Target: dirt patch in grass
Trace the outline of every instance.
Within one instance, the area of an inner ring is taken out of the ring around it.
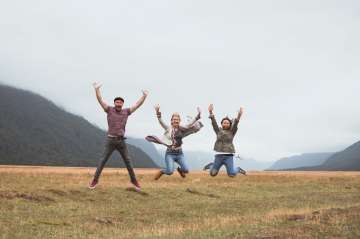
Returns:
[[[91,218],[88,220],[87,221],[88,225],[92,225],[97,226],[95,225],[103,226],[101,225],[108,226],[119,226],[124,223],[124,220],[122,218],[118,217],[104,216],[106,217],[99,217]]]
[[[63,197],[67,196],[67,193],[66,192],[61,190],[49,189],[50,190],[46,190],[46,191],[56,195],[59,196],[63,196]]]
[[[306,217],[306,215],[302,214],[292,214],[294,215],[289,215],[287,218],[287,220],[292,221],[304,221]]]
[[[50,193],[57,196],[67,199],[75,201],[88,201],[93,202],[96,200],[92,198],[90,198],[92,197],[85,192],[83,192],[76,190],[65,191],[53,189],[48,189],[50,190],[45,190],[45,192]]]
[[[349,231],[355,231],[356,219],[360,213],[360,205],[356,206],[346,207],[333,207],[312,211],[308,209],[304,209],[298,213],[295,212],[289,209],[282,209],[273,211],[268,214],[267,222],[269,219],[274,219],[278,221],[278,225],[275,227],[265,229],[259,232],[254,238],[313,238],[314,235],[321,235],[318,233],[323,233],[327,234],[332,233],[337,233],[335,237],[337,238],[342,236],[345,238],[343,231],[337,231],[337,228],[343,228],[340,230],[345,230],[344,227]]]
[[[311,219],[314,220],[321,220],[322,222],[323,223],[332,224],[334,220],[336,221],[337,219],[342,217],[346,218],[357,217],[360,215],[360,206],[352,206],[354,207],[342,208],[331,208],[313,212],[312,215]]]
[[[70,226],[70,224],[65,222],[57,222],[53,221],[55,222],[49,221],[37,221],[36,224],[33,225],[44,224],[42,225],[56,226]]]
[[[28,201],[39,202],[54,202],[56,201],[52,198],[46,196],[30,194],[17,192],[15,191],[0,191],[0,198],[6,199],[8,200],[17,199],[15,198],[23,199]]]
[[[114,224],[114,223],[112,218],[100,218],[98,217],[94,219],[94,222],[101,224],[110,225]]]
[[[194,189],[188,188],[187,187],[186,192],[197,195],[202,196],[204,196],[212,198],[220,198],[220,196],[210,193],[204,193],[196,190]]]
[[[282,209],[277,209],[270,212],[266,215],[267,220],[271,220],[275,219],[291,221],[297,221],[314,220],[318,219],[325,220],[329,220],[337,216],[343,216],[349,214],[356,214],[360,215],[360,205],[358,206],[347,207],[341,208],[329,208],[318,210],[313,211],[309,209],[302,209],[297,212],[293,210],[284,208]]]

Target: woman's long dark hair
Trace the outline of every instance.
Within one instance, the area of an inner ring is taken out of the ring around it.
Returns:
[[[222,122],[226,120],[229,121],[230,125],[230,129],[232,125],[232,120],[228,117],[227,116],[221,120],[221,124],[224,123]]]

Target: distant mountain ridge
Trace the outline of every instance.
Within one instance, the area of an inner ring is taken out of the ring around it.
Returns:
[[[333,153],[325,152],[321,153],[306,153],[299,155],[298,155],[282,158],[278,160],[269,168],[266,170],[284,170],[303,167],[315,166],[320,165],[326,161]]]
[[[306,167],[300,168],[297,170],[310,170],[333,171],[360,171],[360,141],[358,141],[345,149],[342,151],[336,153],[329,157],[323,164],[313,167]]]
[[[360,171],[360,140],[345,149],[339,152],[333,153],[318,153],[306,154],[298,155],[281,159],[275,162],[268,170],[288,170],[311,171]]]
[[[50,101],[43,97],[28,91],[18,89],[8,86],[0,85],[0,107],[1,111],[0,120],[0,164],[21,165],[43,165],[66,166],[97,166],[99,160],[104,150],[104,144],[106,137],[106,133],[102,130],[94,126],[85,119],[81,117],[67,112],[60,108]],[[151,157],[140,148],[146,144],[144,140],[129,138],[129,153],[135,167],[148,168],[158,167]],[[117,152],[114,152],[112,159],[111,158],[106,166],[117,167],[125,167]],[[156,156],[156,150],[152,145],[148,144],[145,149],[152,154]]]

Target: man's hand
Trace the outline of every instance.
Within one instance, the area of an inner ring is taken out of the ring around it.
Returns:
[[[147,97],[149,93],[147,90],[142,90],[143,96]]]
[[[96,82],[94,82],[93,85],[94,89],[97,90],[101,88],[102,84],[100,84]]]
[[[94,88],[96,93],[96,97],[99,103],[104,110],[106,113],[108,109],[108,105],[103,101],[101,96],[100,89],[102,85],[96,82],[94,82],[93,85]]]
[[[208,108],[209,113],[212,114],[213,112],[213,108],[214,110],[213,104],[210,104]]]
[[[242,114],[244,110],[243,106],[242,108],[241,106],[240,109],[239,114]]]

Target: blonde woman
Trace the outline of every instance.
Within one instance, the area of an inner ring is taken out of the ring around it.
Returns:
[[[194,133],[198,132],[203,125],[199,120],[201,116],[201,112],[199,108],[197,108],[198,113],[194,119],[185,126],[180,125],[181,119],[179,113],[173,113],[171,117],[171,121],[170,126],[165,123],[162,118],[159,105],[155,106],[156,115],[160,124],[165,131],[163,139],[160,139],[155,136],[147,136],[146,139],[151,142],[161,144],[167,147],[165,155],[165,166],[166,167],[157,172],[154,179],[157,180],[164,174],[169,175],[173,174],[174,170],[174,163],[176,163],[180,166],[177,169],[178,172],[184,179],[189,171],[188,167],[186,163],[182,147],[183,142],[182,139],[187,136]]]

